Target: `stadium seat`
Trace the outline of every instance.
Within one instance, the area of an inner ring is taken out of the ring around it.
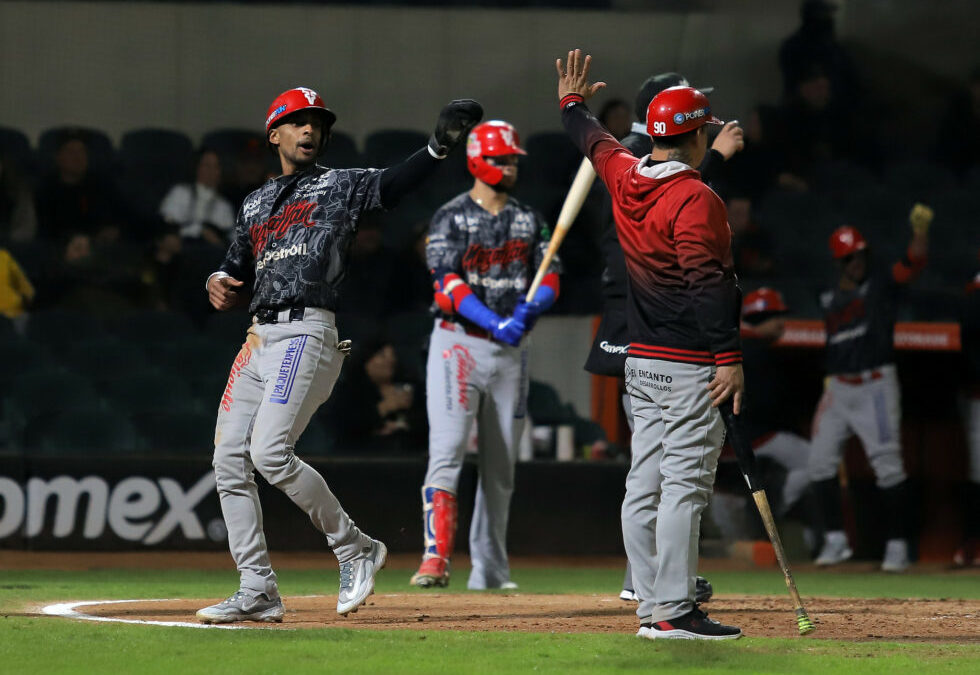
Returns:
[[[364,155],[365,165],[374,168],[384,168],[400,162],[425,146],[428,140],[428,135],[418,131],[403,129],[387,129],[373,132],[365,138]]]
[[[142,212],[155,214],[168,189],[175,184],[193,180],[192,162],[194,153],[193,145],[188,137],[180,132],[162,129],[137,129],[126,133],[122,138],[119,151],[119,160],[121,171],[121,181],[125,187],[124,193],[130,194]]]
[[[41,172],[47,172],[53,169],[55,156],[59,142],[65,133],[79,133],[88,149],[90,170],[104,175],[113,173],[115,168],[115,151],[111,141],[106,133],[96,129],[66,126],[49,129],[41,134],[38,145],[38,156]]]
[[[0,159],[7,157],[13,162],[16,168],[25,176],[30,176],[36,171],[35,158],[28,137],[19,130],[7,127],[0,127]]]
[[[175,412],[167,410],[160,410],[140,413],[133,416],[133,422],[146,443],[147,450],[154,454],[177,454],[208,459],[213,455],[216,418],[214,414],[187,412]]]
[[[0,380],[3,384],[0,395],[16,389],[24,376],[28,374],[59,369],[57,362],[43,346],[27,339],[5,341],[0,356]]]
[[[192,395],[189,386],[175,375],[145,372],[126,375],[102,382],[101,390],[109,406],[116,410],[131,414],[145,413],[161,411],[178,412],[195,412],[198,407],[198,402]]]
[[[343,132],[332,130],[330,140],[326,149],[319,159],[319,163],[331,168],[354,168],[361,167],[363,162],[353,137]]]
[[[74,455],[89,457],[104,455],[128,454],[137,453],[143,450],[145,444],[127,417],[110,410],[84,410],[65,412],[55,417],[32,439],[28,447],[32,454],[65,456]]]
[[[196,328],[185,314],[171,311],[159,311],[148,310],[122,313],[111,318],[106,322],[109,330],[125,342],[141,345],[151,342],[166,341],[180,339],[197,334]]]
[[[5,417],[11,424],[11,428],[22,429],[38,419],[42,424],[53,416],[67,410],[89,410],[101,408],[101,402],[90,380],[78,374],[54,371],[27,373],[17,379],[14,386],[5,391],[3,408]]]
[[[244,129],[226,129],[213,130],[205,134],[201,142],[201,147],[214,151],[223,157],[235,158],[244,151],[255,149],[261,149],[265,147],[266,140],[264,135],[254,130]]]
[[[101,383],[127,377],[134,373],[141,373],[154,370],[155,366],[147,358],[140,345],[124,342],[113,336],[106,336],[84,340],[71,341],[56,352],[61,363],[69,370],[87,376],[96,382]]]
[[[27,328],[27,334],[30,339],[46,346],[57,348],[66,344],[69,335],[74,340],[84,340],[101,339],[108,336],[100,321],[88,313],[77,310],[57,308],[52,308],[31,313]]]

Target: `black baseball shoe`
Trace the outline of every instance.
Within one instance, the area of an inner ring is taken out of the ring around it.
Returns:
[[[650,639],[724,640],[741,638],[742,633],[738,627],[724,625],[710,618],[696,606],[693,610],[688,613],[670,620],[642,624],[636,636]]]

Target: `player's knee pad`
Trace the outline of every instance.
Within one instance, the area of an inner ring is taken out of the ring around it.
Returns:
[[[448,559],[452,554],[457,526],[458,511],[457,498],[453,493],[435,486],[427,485],[422,487],[423,512],[425,547],[425,556],[435,556]]]

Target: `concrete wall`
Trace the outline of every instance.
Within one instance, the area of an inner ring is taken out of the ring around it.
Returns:
[[[339,116],[338,128],[361,138],[371,130],[391,126],[430,129],[440,105],[454,97],[469,96],[483,101],[490,116],[511,119],[526,133],[556,127],[554,59],[576,45],[595,54],[595,76],[608,81],[610,94],[631,98],[639,82],[653,72],[678,69],[696,82],[718,86],[712,102],[722,117],[742,117],[755,101],[774,101],[778,95],[777,44],[797,26],[797,2],[737,0],[702,4],[695,11],[595,11],[435,9],[251,5],[94,2],[0,2],[0,125],[21,128],[34,139],[45,128],[70,123],[103,128],[116,138],[131,128],[149,126],[179,128],[195,138],[215,127],[260,128],[270,99],[281,90],[304,83],[320,91]],[[932,4],[905,0],[845,1],[838,32],[902,86],[908,71],[948,80],[963,79],[977,56],[968,27],[976,24],[979,3],[972,0],[950,0],[939,13]]]

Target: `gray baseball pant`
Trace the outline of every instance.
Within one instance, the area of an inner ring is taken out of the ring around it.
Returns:
[[[427,366],[427,408],[430,431],[428,469],[424,483],[456,494],[464,457],[473,423],[477,423],[479,481],[471,524],[469,544],[472,566],[467,588],[474,589],[496,588],[511,579],[506,548],[506,537],[519,443],[525,422],[528,385],[527,339],[517,348],[444,327],[445,322],[437,320],[431,338]]]
[[[635,427],[632,439],[632,464],[626,480],[626,494],[622,508],[622,523],[625,546],[631,567],[634,587],[640,599],[637,614],[642,623],[662,621],[682,616],[693,609],[698,558],[698,542],[701,516],[712,490],[718,459],[725,435],[723,422],[716,408],[712,408],[706,387],[714,375],[715,367],[629,357],[626,364],[626,388],[630,395]]]
[[[354,558],[371,540],[355,526],[319,473],[294,454],[294,446],[317,408],[328,398],[339,375],[344,356],[337,348],[338,336],[333,313],[322,309],[306,308],[303,320],[288,322],[288,311],[279,315],[284,323],[254,324],[248,329],[246,341],[234,362],[218,412],[213,464],[230,550],[240,574],[241,589],[278,597],[277,578],[272,569],[262,524],[262,511],[254,475],[256,470],[270,484],[284,491],[309,517],[342,563]]]

